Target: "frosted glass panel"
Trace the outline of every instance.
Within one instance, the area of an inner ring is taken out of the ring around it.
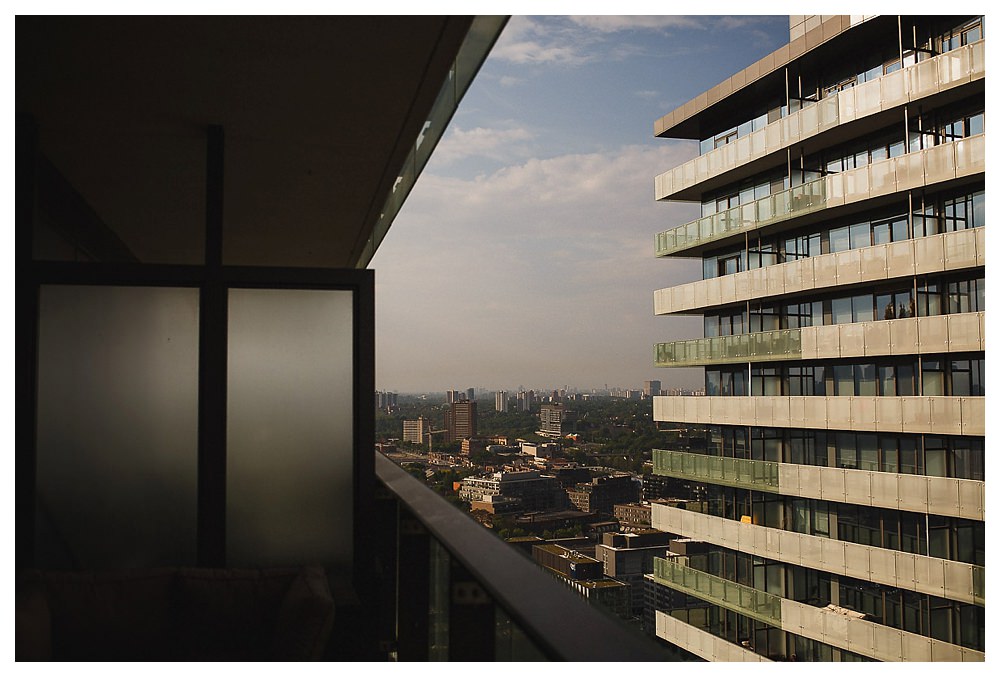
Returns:
[[[44,286],[41,290],[39,332],[36,563],[43,568],[125,568],[194,563],[196,554],[198,353],[198,290],[170,288]]]
[[[227,486],[227,562],[236,566],[270,566],[314,562],[349,568],[353,558],[353,355],[352,292],[343,291],[285,290],[230,290],[229,323]]]

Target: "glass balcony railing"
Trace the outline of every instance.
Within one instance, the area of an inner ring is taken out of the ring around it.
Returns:
[[[376,453],[377,498],[374,518],[377,527],[367,537],[376,551],[377,572],[370,604],[378,604],[380,645],[396,660],[488,661],[497,660],[648,661],[683,660],[682,652],[659,644],[619,620],[590,605],[535,564],[387,458]]]
[[[661,343],[655,345],[655,366],[660,367],[681,367],[785,360],[801,358],[801,331],[797,329],[780,330]]]
[[[984,42],[982,40],[896,71],[818,101],[747,135],[687,162],[654,178],[655,199],[692,199],[677,196],[700,183],[737,169],[751,162],[779,152],[829,129],[899,107],[962,85],[985,76]]]
[[[653,474],[761,491],[777,492],[779,485],[779,464],[772,462],[720,457],[693,453],[653,449]]]
[[[655,237],[656,256],[661,257],[715,241],[731,234],[750,230],[815,211],[826,207],[826,178],[820,178],[731,209],[704,217],[676,228],[659,233]]]
[[[666,559],[654,558],[654,577],[656,581],[671,588],[772,625],[780,627],[781,619],[781,597],[721,578]]]

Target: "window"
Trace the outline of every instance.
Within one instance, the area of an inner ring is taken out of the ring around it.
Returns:
[[[917,294],[917,310],[920,316],[932,316],[942,314],[942,295],[940,285],[935,282],[925,282],[922,286],[918,287]]]
[[[945,374],[942,362],[938,360],[930,360],[924,359],[922,366],[922,396],[943,396],[946,394],[945,381]]]
[[[850,248],[854,249],[871,246],[871,230],[869,222],[864,222],[853,225],[849,227],[850,237]]]
[[[854,369],[855,395],[862,396],[874,396],[877,394],[876,367],[872,364],[855,364]]]
[[[831,324],[844,324],[853,322],[852,299],[850,298],[831,299]]]
[[[851,248],[850,237],[850,226],[837,228],[829,230],[829,252],[832,253],[849,250]]]

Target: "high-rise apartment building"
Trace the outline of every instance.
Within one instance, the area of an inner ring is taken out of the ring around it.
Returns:
[[[526,392],[522,390],[517,393],[517,409],[521,412],[531,412],[534,408],[534,391],[530,390]]]
[[[575,429],[576,417],[576,411],[566,409],[564,405],[560,404],[547,403],[540,406],[540,427],[538,433],[544,436],[558,438]]]
[[[654,397],[661,394],[661,381],[659,380],[644,381],[643,394],[646,397]]]
[[[508,412],[509,408],[509,399],[507,391],[499,391],[495,393],[495,408],[497,412]]]
[[[422,416],[414,420],[403,420],[403,441],[419,444],[423,444],[425,440],[425,436],[430,432],[431,428],[430,424]]]
[[[649,583],[657,636],[704,658],[722,660],[837,660],[980,661],[984,659],[984,307],[985,73],[982,16],[800,16],[791,18],[791,42],[655,122],[656,136],[699,140],[700,156],[655,178],[656,198],[700,203],[702,217],[656,236],[656,255],[702,258],[704,279],[654,292],[657,315],[703,314],[704,338],[657,345],[657,366],[705,366],[705,397],[657,397],[653,417],[682,431],[677,445],[654,453],[654,472],[698,486],[684,505],[653,504],[652,526],[678,538],[709,545],[659,559]]]
[[[448,432],[448,441],[455,441],[476,436],[478,431],[477,420],[477,402],[465,400],[452,403],[446,415],[446,425]]]

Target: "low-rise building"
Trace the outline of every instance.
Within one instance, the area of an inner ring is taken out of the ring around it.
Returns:
[[[651,527],[651,506],[647,503],[628,503],[614,505],[614,515],[624,527]]]
[[[497,472],[480,476],[466,478],[462,483],[462,488],[459,494],[462,499],[470,502],[483,500],[484,496],[496,496],[515,497],[520,499],[525,510],[550,510],[563,508],[566,503],[565,494],[554,477],[542,475],[536,470],[514,472]]]
[[[587,482],[580,483],[566,492],[570,502],[579,510],[597,512],[607,516],[613,516],[615,504],[633,503],[640,501],[641,485],[637,479],[626,473],[596,477]]]
[[[630,586],[624,582],[606,577],[603,573],[603,567],[600,561],[573,550],[555,544],[533,545],[532,555],[535,560],[553,574],[556,578],[575,590],[590,603],[602,607],[621,618],[625,619],[630,617]]]
[[[537,443],[525,441],[521,443],[520,449],[522,453],[539,458],[549,458],[558,454],[561,446],[557,443]]]
[[[634,618],[642,618],[645,604],[644,584],[643,580],[645,575],[653,572],[653,561],[655,557],[665,557],[668,550],[668,535],[654,530],[649,530],[639,533],[607,533],[602,535],[602,540],[595,548],[595,558],[602,563],[604,575],[630,584],[630,615]]]

